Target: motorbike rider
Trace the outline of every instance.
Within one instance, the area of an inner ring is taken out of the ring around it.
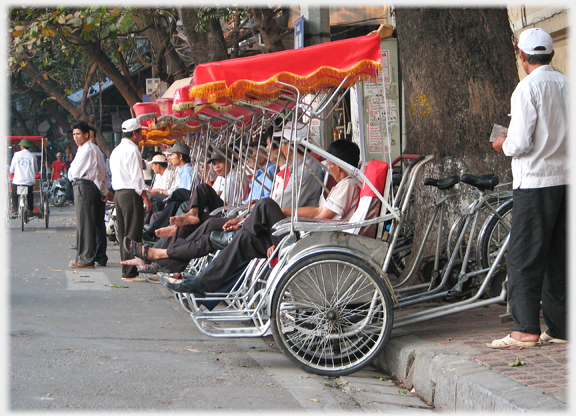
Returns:
[[[63,160],[63,156],[61,152],[56,153],[56,160],[52,162],[51,169],[52,169],[51,173],[51,177],[52,181],[59,179],[61,176],[61,172],[62,172],[66,173],[68,169],[67,167],[67,163]]]

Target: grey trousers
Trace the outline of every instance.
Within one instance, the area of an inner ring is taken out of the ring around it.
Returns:
[[[511,233],[507,257],[507,267],[509,283],[508,301],[511,313],[515,323],[514,330],[532,334],[540,334],[540,301],[544,322],[548,327],[548,334],[554,338],[567,339],[567,325],[566,304],[567,286],[566,282],[567,252],[566,230],[567,222],[567,185],[543,188],[519,189],[513,191],[514,202]]]
[[[94,190],[94,185],[91,181],[85,180],[76,180],[73,185],[75,208],[77,216],[77,236],[76,240],[77,248],[77,252],[75,262],[81,264],[93,266],[96,248],[96,234],[94,214],[93,208],[96,196]]]

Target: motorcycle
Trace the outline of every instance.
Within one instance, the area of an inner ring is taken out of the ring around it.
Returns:
[[[106,232],[106,236],[109,241],[113,243],[118,242],[118,237],[116,228],[115,223],[116,225],[116,212],[115,207],[113,202],[107,202],[106,205],[105,216]]]
[[[54,206],[59,207],[63,205],[68,199],[68,190],[69,184],[68,186],[69,181],[67,177],[67,173],[63,172],[60,172],[61,177],[53,181],[51,192]]]

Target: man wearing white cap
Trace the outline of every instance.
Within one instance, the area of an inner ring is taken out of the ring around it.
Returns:
[[[532,347],[539,343],[561,343],[567,340],[566,315],[566,219],[567,186],[569,182],[569,162],[567,153],[569,108],[569,82],[567,77],[554,69],[550,64],[554,54],[552,37],[539,27],[522,31],[517,47],[527,77],[519,83],[511,98],[511,120],[506,136],[498,137],[493,146],[495,150],[512,158],[514,213],[507,256],[508,282],[508,301],[515,326],[510,335],[486,345],[493,348]],[[540,309],[548,329],[540,333]]]
[[[142,126],[134,117],[123,122],[122,127],[122,139],[120,143],[112,152],[110,156],[110,165],[112,177],[112,186],[115,191],[116,225],[120,242],[127,236],[136,241],[142,241],[142,235],[145,211],[144,204],[148,213],[153,207],[147,194],[142,169],[142,159],[137,145],[142,140]],[[122,280],[132,281],[139,277],[135,266],[122,265]],[[120,243],[121,260],[133,258]]]

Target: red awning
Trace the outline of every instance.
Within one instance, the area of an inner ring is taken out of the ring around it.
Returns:
[[[345,87],[361,80],[375,80],[378,71],[381,67],[380,36],[375,34],[361,37],[326,43],[305,48],[210,63],[197,66],[194,72],[193,85],[189,92],[189,98],[199,105],[243,99],[251,100],[260,98],[275,99],[281,94],[278,88],[281,82],[296,86],[301,94],[311,93],[330,86],[337,86],[348,76]]]

